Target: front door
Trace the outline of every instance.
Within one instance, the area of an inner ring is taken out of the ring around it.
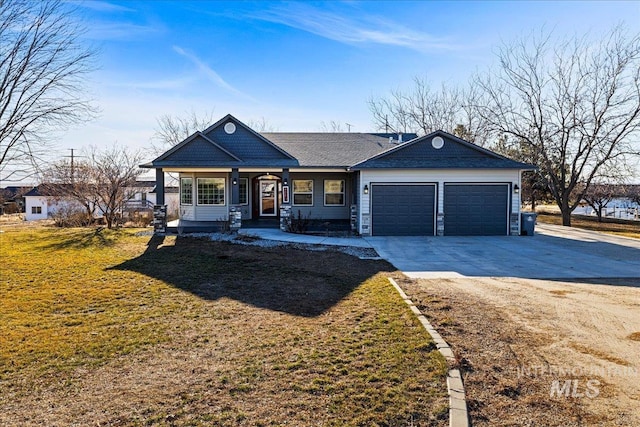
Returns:
[[[273,180],[259,180],[260,198],[260,216],[277,216],[277,181]]]

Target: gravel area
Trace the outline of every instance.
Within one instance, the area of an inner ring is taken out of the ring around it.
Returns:
[[[311,251],[335,251],[340,252],[363,259],[367,259],[376,260],[381,259],[378,253],[372,248],[366,248],[347,246],[326,245],[320,244],[304,244],[279,241],[264,239],[254,236],[231,233],[190,233],[182,236],[184,237],[203,238],[207,238],[213,241],[223,241],[235,244],[268,248],[277,247],[288,247],[296,249]],[[147,230],[136,233],[136,236],[152,236],[154,231]]]

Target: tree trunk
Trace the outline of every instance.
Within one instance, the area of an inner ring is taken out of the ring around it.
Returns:
[[[597,219],[598,217],[598,222],[601,223],[602,221],[602,211],[603,207],[598,207],[600,208],[596,209]]]
[[[562,219],[562,225],[564,226],[571,227],[571,210],[569,207],[568,201],[563,201],[563,203],[559,206],[561,211]]]
[[[536,206],[536,202],[535,191],[532,191],[531,194],[531,211],[534,212],[535,212]]]

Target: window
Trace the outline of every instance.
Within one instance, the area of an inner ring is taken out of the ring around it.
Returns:
[[[198,205],[225,205],[225,178],[197,178],[197,201]]]
[[[345,180],[324,180],[324,204],[327,206],[344,206],[344,194]]]
[[[247,205],[248,203],[248,178],[240,178],[239,183],[239,204],[243,205]]]
[[[193,205],[193,183],[192,185],[193,179],[191,178],[180,178],[180,205]]]
[[[300,206],[313,206],[313,180],[293,180],[293,204]]]
[[[42,207],[40,206],[32,206],[31,211],[32,214],[42,214]]]

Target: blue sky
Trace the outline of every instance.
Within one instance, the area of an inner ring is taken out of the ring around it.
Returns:
[[[165,114],[183,116],[192,110],[198,114],[213,110],[215,120],[230,112],[242,121],[265,119],[276,131],[320,131],[321,122],[335,121],[352,124],[352,132],[374,131],[367,99],[387,94],[391,89],[410,87],[413,76],[427,76],[435,87],[441,83],[464,83],[476,69],[483,69],[493,63],[493,53],[499,43],[545,28],[552,29],[559,36],[582,34],[588,31],[598,34],[619,23],[626,23],[630,30],[640,30],[640,1],[508,2],[348,1],[342,2],[86,1],[76,4],[81,20],[88,27],[87,40],[98,48],[97,71],[92,74],[89,86],[90,95],[101,112],[96,120],[63,133],[59,143],[60,155],[68,154],[67,148],[81,148],[89,144],[101,146],[117,143],[136,148],[150,148],[158,117]]]

